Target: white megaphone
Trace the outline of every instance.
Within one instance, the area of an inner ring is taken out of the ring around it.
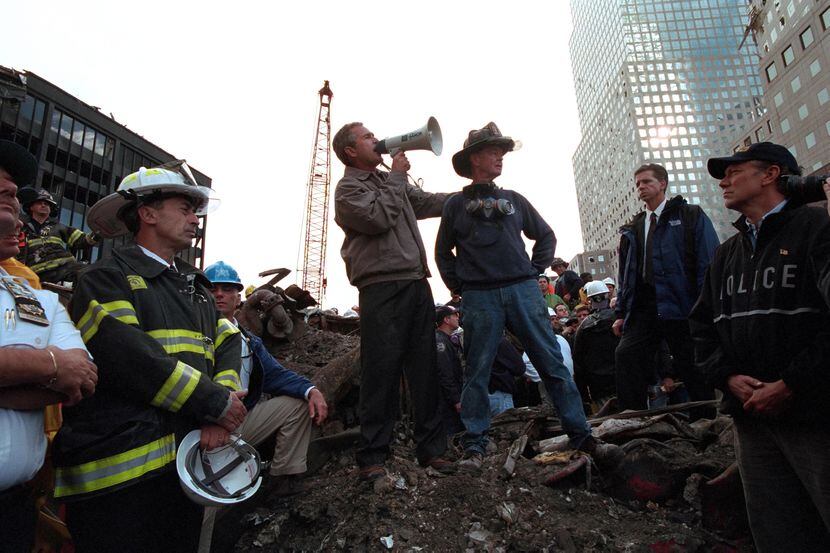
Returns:
[[[417,150],[431,150],[436,156],[442,153],[443,144],[441,131],[437,120],[433,117],[429,117],[428,122],[420,128],[414,131],[400,135],[386,138],[377,143],[374,149],[376,152],[393,156],[402,151]]]

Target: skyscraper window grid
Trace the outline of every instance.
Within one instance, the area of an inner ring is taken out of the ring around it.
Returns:
[[[704,159],[729,150],[733,135],[749,123],[751,114],[757,109],[761,88],[756,61],[745,51],[737,51],[745,28],[746,3],[741,0],[718,1],[616,0],[571,0],[574,26],[570,47],[582,136],[573,160],[585,249],[615,249],[617,229],[641,209],[633,188],[633,170],[642,163],[653,162],[664,164],[670,173],[670,195],[680,194],[707,210],[722,238],[731,234],[730,215],[722,208],[717,186],[705,171]]]

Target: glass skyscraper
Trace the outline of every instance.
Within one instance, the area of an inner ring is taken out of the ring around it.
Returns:
[[[736,133],[751,123],[752,114],[760,108],[761,89],[757,63],[747,49],[737,50],[745,33],[747,0],[571,0],[574,28],[569,46],[582,134],[573,162],[581,222],[586,250],[617,250],[618,229],[642,209],[634,187],[633,170],[645,163],[661,163],[669,171],[669,197],[681,194],[691,203],[700,205],[709,215],[722,239],[732,233],[731,220],[736,217],[723,208],[717,182],[706,173],[706,158],[729,152]]]

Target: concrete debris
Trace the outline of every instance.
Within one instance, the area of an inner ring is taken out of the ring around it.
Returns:
[[[483,529],[480,522],[474,522],[467,534],[467,538],[475,545],[480,547],[485,546],[492,537],[492,533],[485,529]]]
[[[496,510],[500,518],[504,521],[509,525],[515,524],[518,520],[518,513],[516,507],[514,503],[503,502],[496,506]]]
[[[494,419],[490,435],[491,445],[480,473],[447,475],[417,465],[406,395],[402,395],[401,419],[396,428],[386,476],[368,485],[357,480],[353,453],[359,436],[357,402],[359,395],[359,338],[305,326],[286,342],[270,346],[280,360],[308,375],[329,400],[331,421],[322,428],[309,451],[309,491],[289,500],[259,494],[236,513],[221,518],[215,535],[223,537],[213,551],[366,550],[551,551],[751,551],[739,475],[734,465],[731,420],[727,417],[688,424],[680,406],[669,411],[625,413],[591,421],[594,436],[623,448],[624,456],[618,467],[595,467],[590,456],[572,450],[553,412],[542,407],[512,409]],[[447,453],[452,460],[461,457],[461,448],[451,447]]]
[[[274,517],[268,523],[266,527],[257,534],[256,541],[263,547],[276,543],[280,537],[282,524],[290,517],[286,514],[282,513]]]

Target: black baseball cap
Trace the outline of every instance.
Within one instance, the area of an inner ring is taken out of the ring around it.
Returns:
[[[20,188],[33,184],[36,178],[38,168],[36,159],[27,149],[14,142],[6,140],[0,140],[0,167],[10,175],[12,181]]]
[[[436,324],[440,325],[445,317],[455,314],[460,312],[452,306],[448,305],[444,305],[436,308],[435,319]]]
[[[769,142],[759,142],[738,150],[732,156],[717,158],[709,158],[707,165],[708,171],[713,178],[723,179],[729,165],[753,161],[766,161],[788,169],[794,174],[801,175],[801,170],[795,158],[789,150],[783,146]]]

